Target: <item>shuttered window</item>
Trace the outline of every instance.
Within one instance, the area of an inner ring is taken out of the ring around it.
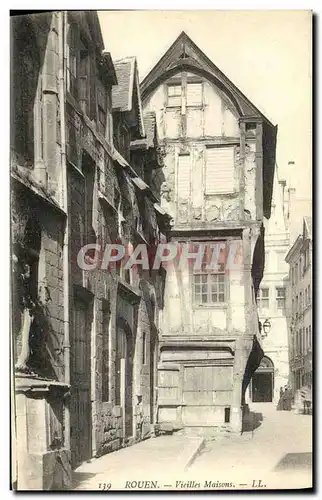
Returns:
[[[201,106],[202,102],[202,83],[188,83],[187,86],[187,106]]]
[[[178,164],[178,179],[177,183],[178,191],[178,198],[187,198],[190,194],[190,155],[179,155]]]
[[[207,148],[206,161],[205,190],[205,194],[230,193],[234,191],[234,147],[220,147],[216,148]]]

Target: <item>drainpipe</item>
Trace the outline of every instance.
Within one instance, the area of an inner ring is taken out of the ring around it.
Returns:
[[[66,150],[65,110],[65,76],[67,45],[67,11],[58,12],[59,18],[59,96],[60,102],[61,146],[62,185],[63,197],[63,207],[66,213],[66,221],[63,246],[63,276],[64,284],[63,291],[64,313],[64,367],[65,383],[70,385],[70,347],[69,324],[69,225],[68,202],[68,180],[67,173]],[[64,421],[64,434],[65,448],[70,450],[70,412],[69,403],[67,400],[65,404]]]

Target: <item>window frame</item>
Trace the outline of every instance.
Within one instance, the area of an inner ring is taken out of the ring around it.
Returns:
[[[181,108],[182,106],[183,90],[182,81],[179,83],[175,83],[171,82],[167,83],[166,88],[167,93],[166,94],[166,107],[169,108]],[[171,88],[180,88],[180,93],[178,94],[169,95],[169,89]],[[181,99],[180,100],[179,104],[171,104],[169,98],[176,98]]]
[[[225,255],[225,259],[223,263],[221,263],[221,269],[216,269],[206,270],[205,267],[208,263],[206,251],[204,257],[204,261],[202,264],[202,269],[194,270],[193,267],[190,274],[191,278],[191,285],[190,287],[192,295],[192,300],[193,308],[197,309],[202,308],[226,308],[229,299],[228,296],[228,282],[226,268],[226,253]],[[206,293],[207,301],[202,303],[202,295],[203,297],[202,288],[204,284],[206,287]],[[196,300],[196,288],[199,284],[200,290],[199,294],[201,301]],[[223,301],[218,301],[220,300],[213,301],[213,296],[216,296],[218,300],[220,295],[223,295]],[[218,244],[223,243],[227,246],[227,241],[219,240],[215,243]],[[206,280],[203,284],[201,277],[206,276]],[[197,276],[201,278],[199,282],[195,281]],[[226,252],[226,246],[220,250]],[[216,285],[216,290],[214,293],[213,285]],[[216,277],[216,281],[215,283],[212,277]],[[205,244],[205,242],[201,242],[201,244]]]
[[[276,305],[276,309],[280,311],[285,311],[286,307],[286,287],[280,286],[276,286],[275,289],[275,295]],[[283,289],[284,295],[285,296],[281,297],[279,295],[279,291]],[[282,306],[283,307],[279,306],[279,301],[282,300],[284,301],[284,305]]]
[[[269,290],[270,290],[268,286],[262,286],[264,287],[260,287],[258,291],[258,298],[257,300],[259,309],[269,309],[270,305],[270,295]],[[268,291],[268,296],[266,297],[262,297],[262,292],[263,290]],[[263,300],[268,301],[268,305],[267,306],[263,306]]]

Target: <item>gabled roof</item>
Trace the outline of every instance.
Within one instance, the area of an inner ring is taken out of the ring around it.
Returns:
[[[264,217],[270,218],[275,165],[276,143],[277,127],[272,124],[258,109],[223,73],[204,53],[189,37],[185,32],[182,32],[172,45],[145,78],[141,84],[142,99],[144,103],[156,88],[163,82],[179,71],[188,71],[202,76],[210,81],[226,94],[233,104],[241,118],[249,119],[262,122],[263,130],[263,193]]]
[[[139,83],[139,79],[136,58],[134,57],[128,57],[120,60],[114,61],[114,66],[118,83],[118,85],[113,87],[112,92],[112,105],[113,111],[127,112],[132,111],[136,96],[140,127],[141,136],[144,136],[143,114]]]
[[[285,261],[290,264],[292,261],[294,256],[296,259],[296,257],[299,253],[303,242],[303,238],[302,235],[299,235],[296,239],[292,246],[288,252],[285,258]]]
[[[145,138],[136,140],[131,142],[131,148],[136,149],[142,148],[145,149],[153,148],[155,145],[155,140],[157,137],[156,121],[156,117],[154,112],[147,112],[144,115],[143,121],[144,119]]]
[[[192,70],[207,72],[215,78],[216,84],[224,90],[231,97],[241,116],[259,116],[265,120],[269,125],[273,126],[272,124],[227,77],[204,53],[191,39],[183,30],[168,50],[153,68],[145,78],[141,84],[142,98],[144,101],[147,96],[159,83],[159,79],[165,79],[165,73],[172,73],[181,68],[188,67]]]

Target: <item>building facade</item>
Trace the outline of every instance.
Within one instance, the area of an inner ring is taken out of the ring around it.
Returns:
[[[312,309],[312,218],[308,216],[303,218],[303,231],[297,238],[287,254],[285,259],[289,266],[288,314],[289,340],[290,374],[290,380],[293,394],[303,386],[312,384],[312,340],[313,334]]]
[[[164,157],[163,180],[161,191],[162,206],[172,217],[170,241],[181,248],[194,261],[202,246],[220,247],[219,264],[215,271],[207,271],[204,260],[196,272],[193,266],[168,265],[167,270],[164,311],[162,315],[160,349],[160,362],[158,368],[158,420],[175,429],[214,431],[227,429],[239,432],[242,426],[242,415],[246,389],[262,357],[256,297],[264,271],[264,217],[270,217],[275,161],[276,129],[205,55],[186,34],[182,33],[142,82],[141,87],[144,112],[155,112]],[[242,258],[233,261],[237,266],[228,266],[227,253],[233,248],[239,248]]]
[[[96,12],[73,11],[26,16],[12,20],[12,135],[11,139],[12,257],[12,342],[15,397],[13,403],[16,415],[14,426],[16,437],[13,441],[17,488],[48,490],[67,488],[71,485],[71,471],[84,461],[143,439],[154,433],[159,316],[163,305],[164,269],[153,271],[139,266],[127,268],[127,261],[118,259],[118,248],[128,249],[128,260],[136,246],[143,242],[153,254],[158,242],[166,239],[168,218],[158,202],[158,179],[163,159],[158,152],[158,138],[154,113],[143,116],[136,60],[113,65],[110,54],[105,51]]]
[[[260,286],[257,299],[260,321],[262,325],[267,320],[270,324],[270,331],[266,334],[262,329],[262,345],[265,355],[259,367],[256,371],[249,386],[248,397],[251,402],[273,402],[277,404],[280,396],[280,389],[289,383],[289,360],[286,293],[288,289],[288,267],[284,259],[289,249],[289,221],[285,201],[285,180],[279,180],[277,165],[275,171],[272,207],[272,213],[270,219],[265,221],[265,267],[263,279]]]

